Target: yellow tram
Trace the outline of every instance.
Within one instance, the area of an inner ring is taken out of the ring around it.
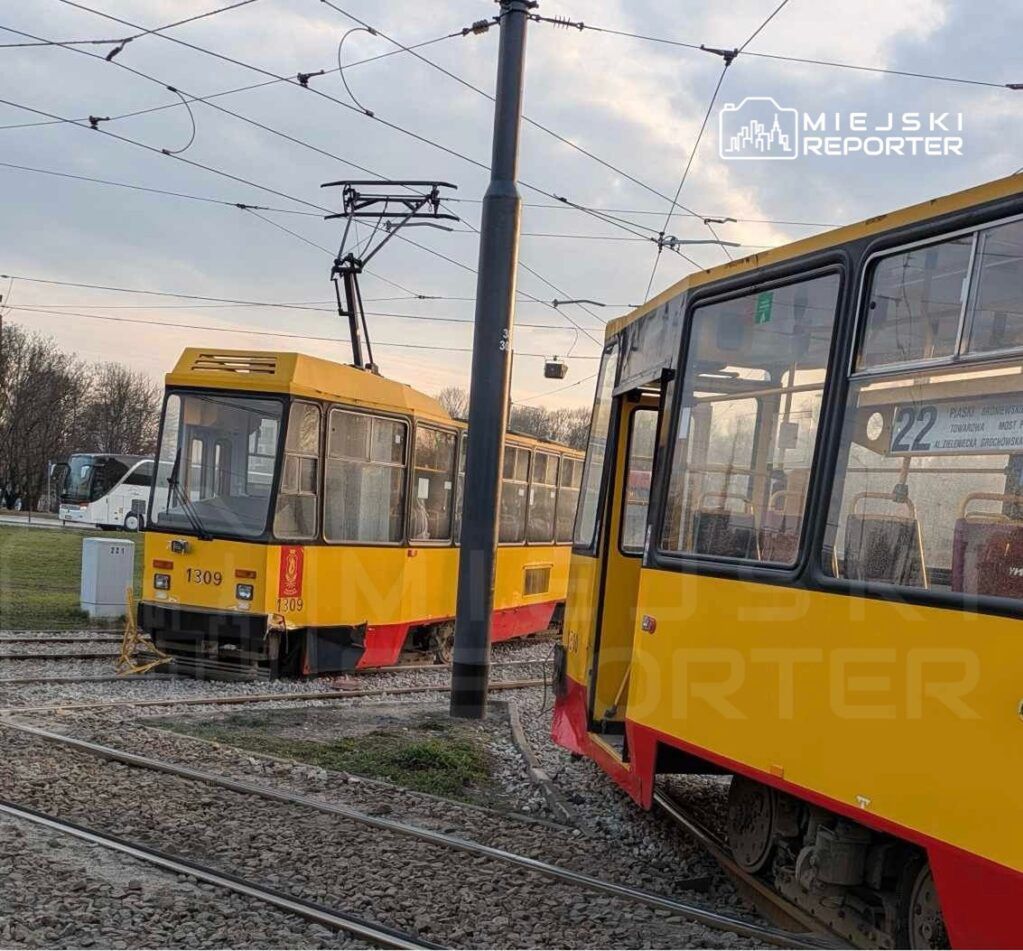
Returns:
[[[1023,940],[1023,836],[1020,832],[1023,729],[1023,554],[1023,176],[1014,176],[691,275],[630,315],[608,325],[577,516],[553,732],[561,745],[595,760],[644,807],[651,808],[657,774],[731,773],[727,830],[734,859],[857,945],[876,947],[1018,947]]]
[[[157,464],[145,534],[145,571],[138,626],[185,666],[277,675],[313,674],[398,663],[403,653],[427,652],[444,661],[450,654],[456,591],[459,525],[467,430],[434,400],[410,387],[360,369],[294,353],[186,349],[167,379]],[[582,455],[563,446],[511,433],[505,452],[495,584],[494,641],[542,632],[559,622],[566,589],[571,533],[581,477]]]

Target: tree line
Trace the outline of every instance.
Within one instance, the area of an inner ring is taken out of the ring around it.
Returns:
[[[155,450],[161,388],[142,372],[119,363],[87,363],[61,349],[49,338],[6,323],[0,325],[0,502],[10,506],[20,497],[23,507],[37,509],[42,498],[48,494],[49,464],[64,461],[73,452],[101,452],[151,455]]]
[[[586,447],[591,412],[589,407],[552,409],[512,403],[508,426],[510,431],[561,443],[581,451]],[[468,392],[460,387],[453,386],[442,389],[437,395],[437,399],[448,413],[454,418],[463,419],[467,418],[469,398]]]

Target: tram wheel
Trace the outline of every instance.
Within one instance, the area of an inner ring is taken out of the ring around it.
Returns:
[[[431,635],[430,644],[436,664],[446,665],[451,663],[453,659],[454,637],[454,625],[451,621],[436,626]]]
[[[142,526],[142,516],[137,513],[128,513],[125,517],[123,525],[126,532],[137,532],[141,530]]]
[[[772,856],[774,845],[775,794],[771,787],[736,774],[731,781],[728,803],[728,841],[733,858],[747,872],[756,873],[765,867]]]
[[[904,865],[899,881],[897,906],[898,912],[896,946],[901,948],[922,949],[943,949],[951,947],[942,914],[938,894],[927,858],[923,853],[916,853]]]

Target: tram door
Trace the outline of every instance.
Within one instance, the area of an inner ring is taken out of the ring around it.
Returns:
[[[599,731],[612,734],[620,732],[625,716],[636,621],[636,611],[660,402],[659,396],[654,394],[637,395],[634,391],[620,398],[612,479],[606,499],[607,515],[603,543],[604,565],[600,606],[590,683],[590,720]]]

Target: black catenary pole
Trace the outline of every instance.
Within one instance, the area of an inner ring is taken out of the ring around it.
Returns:
[[[510,360],[520,225],[521,201],[516,185],[519,133],[522,110],[524,54],[528,11],[537,5],[529,0],[501,0],[500,36],[490,183],[483,200],[469,408],[469,433],[464,490],[450,710],[452,715],[476,720],[485,716],[490,664],[490,643],[499,501],[510,376]]]

